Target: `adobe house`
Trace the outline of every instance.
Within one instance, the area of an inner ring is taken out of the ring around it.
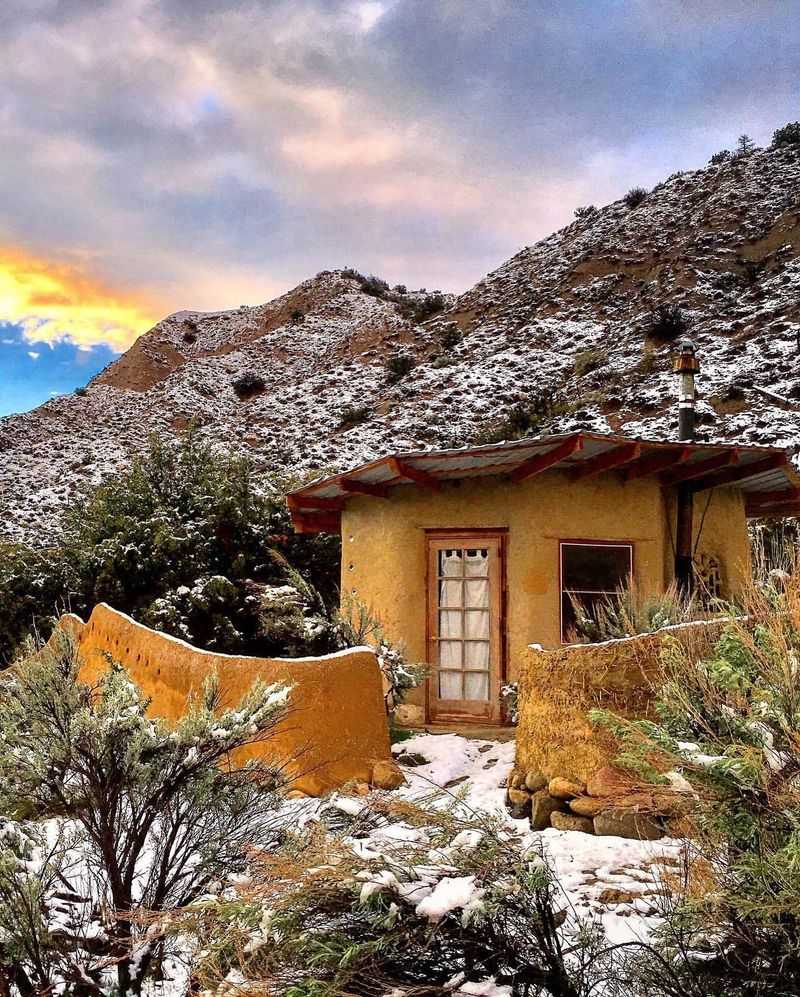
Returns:
[[[343,601],[354,599],[372,607],[392,639],[405,644],[410,660],[429,662],[432,677],[408,699],[421,708],[421,721],[501,722],[501,685],[515,679],[529,644],[555,648],[570,641],[576,596],[588,609],[632,580],[641,592],[662,593],[675,579],[686,590],[699,574],[706,589],[723,598],[733,597],[751,569],[747,517],[800,515],[800,478],[783,449],[693,442],[695,348],[686,340],[674,366],[681,379],[680,442],[661,442],[582,432],[461,449],[392,454],[297,489],[287,497],[297,532],[340,532],[342,540],[341,588]]]
[[[800,479],[782,449],[714,444],[664,443],[590,433],[578,433],[471,448],[390,455],[296,490],[288,497],[297,531],[342,533],[342,594],[372,606],[392,638],[405,643],[411,660],[428,661],[434,671],[418,703],[426,708],[425,720],[500,721],[500,685],[515,678],[515,664],[530,643],[553,647],[568,641],[573,616],[571,591],[589,606],[633,578],[642,591],[661,592],[675,579],[678,490],[687,486],[694,498],[691,551],[694,563],[721,597],[732,597],[749,571],[748,516],[800,514]]]

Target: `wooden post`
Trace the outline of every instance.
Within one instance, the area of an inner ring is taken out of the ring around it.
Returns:
[[[691,485],[685,482],[677,486],[676,544],[675,557],[675,576],[680,592],[688,597],[694,589],[694,577],[692,560],[693,534],[693,491]],[[679,436],[682,441],[691,441],[695,439],[696,421],[696,402],[695,375],[699,368],[699,363],[696,357],[694,344],[688,339],[682,341],[680,354],[674,360],[673,371],[681,376],[679,403]]]

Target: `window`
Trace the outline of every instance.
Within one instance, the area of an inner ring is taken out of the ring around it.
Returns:
[[[628,585],[633,572],[633,546],[627,543],[576,541],[560,542],[561,574],[561,642],[569,642],[576,626],[575,600],[579,603],[592,618],[597,606],[615,596],[619,589]]]

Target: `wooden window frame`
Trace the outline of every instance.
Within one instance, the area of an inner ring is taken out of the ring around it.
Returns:
[[[559,639],[562,646],[567,646],[571,643],[565,639],[563,612],[563,600],[565,592],[563,578],[563,546],[628,547],[630,554],[630,568],[629,579],[635,579],[636,563],[636,542],[629,539],[601,539],[579,538],[558,538],[558,577],[559,581],[558,592]]]
[[[426,658],[433,672],[425,682],[425,708],[426,722],[468,722],[478,724],[498,724],[503,722],[500,692],[507,679],[507,559],[508,527],[482,528],[444,527],[425,529],[426,556]],[[433,684],[438,681],[438,615],[438,597],[434,598],[433,586],[438,577],[438,570],[433,574],[434,560],[440,550],[449,546],[466,548],[486,546],[488,542],[495,548],[498,562],[497,585],[490,589],[490,624],[494,618],[496,631],[492,639],[497,653],[497,666],[489,671],[490,697],[488,702],[474,701],[484,707],[483,711],[464,709],[438,712],[434,707],[434,701],[439,701]]]

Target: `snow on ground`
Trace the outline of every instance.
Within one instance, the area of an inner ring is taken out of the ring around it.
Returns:
[[[515,743],[473,740],[451,733],[418,735],[394,746],[394,755],[417,754],[428,760],[427,764],[403,768],[408,784],[396,791],[398,796],[414,801],[429,795],[435,787],[445,788],[454,794],[465,793],[465,805],[476,810],[500,815],[532,844],[540,843],[564,891],[566,899],[579,914],[591,915],[601,919],[610,943],[619,943],[645,938],[657,922],[656,896],[660,889],[660,876],[663,870],[678,863],[682,846],[676,839],[648,842],[550,829],[540,832],[531,832],[527,820],[513,820],[504,805],[505,782],[513,766]],[[380,834],[385,836],[391,829],[381,827]]]

